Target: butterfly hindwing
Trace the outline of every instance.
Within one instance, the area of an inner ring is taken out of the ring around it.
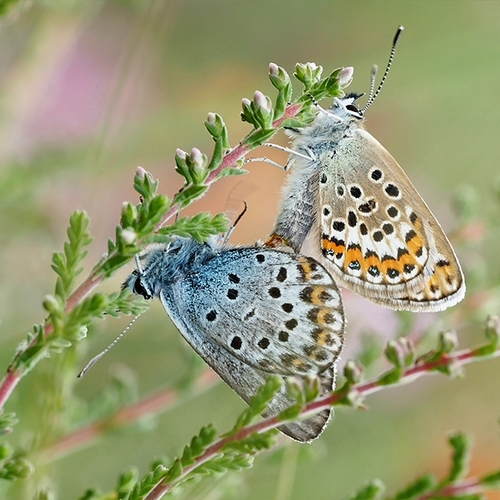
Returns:
[[[340,295],[330,274],[313,259],[264,248],[235,248],[223,250],[197,270],[167,289],[162,290],[160,297],[164,306],[183,336],[198,353],[242,399],[248,402],[272,372],[286,377],[292,375],[302,377],[309,373],[319,376],[323,395],[334,389],[335,363],[343,344],[344,318]],[[317,437],[329,419],[330,411],[325,411],[301,422],[283,425],[281,430],[298,441],[308,441]],[[271,403],[265,415],[275,415],[293,403],[282,391]]]
[[[404,172],[387,150],[363,129],[358,128],[350,139],[346,139],[339,144],[337,154],[319,165],[331,181],[319,185],[319,207],[323,207],[321,219],[321,254],[334,265],[330,267],[341,283],[382,304],[421,311],[443,309],[463,296],[463,278],[460,267],[450,244],[439,224]]]
[[[439,311],[458,303],[465,295],[465,285],[462,272],[451,245],[436,219],[401,168],[387,150],[362,127],[364,116],[353,103],[359,96],[353,95],[337,101],[329,110],[320,110],[310,126],[289,131],[296,156],[292,154],[289,164],[293,169],[285,184],[280,210],[273,234],[266,244],[271,247],[289,245],[295,251],[312,255],[329,268],[340,284],[380,304],[396,309],[406,309],[418,312]]]

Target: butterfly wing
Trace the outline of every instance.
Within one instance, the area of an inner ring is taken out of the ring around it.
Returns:
[[[356,128],[351,136],[339,142],[334,153],[326,151],[318,159],[322,176],[319,186],[320,234],[316,234],[316,251],[321,254],[340,283],[375,302],[396,309],[407,309],[418,312],[443,310],[463,299],[465,292],[465,284],[462,272],[451,245],[439,224],[400,166],[384,147],[362,128]]]
[[[319,376],[322,395],[329,392],[334,388],[335,364],[343,345],[344,329],[344,317],[340,294],[330,274],[313,259],[264,248],[235,248],[222,251],[198,270],[189,274],[171,288],[165,288],[160,295],[162,303],[183,336],[196,351],[242,399],[248,402],[269,375],[275,373],[284,377],[311,374]],[[306,442],[317,437],[323,430],[330,416],[330,410],[325,410],[315,416],[297,423],[282,425],[279,430],[299,441]],[[293,403],[282,390],[273,400],[264,416],[275,415]]]

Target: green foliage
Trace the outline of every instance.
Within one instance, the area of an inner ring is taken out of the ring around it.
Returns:
[[[206,241],[211,236],[227,232],[229,228],[229,221],[224,214],[218,214],[214,216],[207,212],[203,212],[191,217],[184,217],[178,220],[172,225],[162,228],[158,231],[157,235],[151,238],[151,241],[158,241],[163,238],[163,242],[170,241],[173,235],[185,237],[191,237],[200,242]]]
[[[431,491],[435,487],[436,483],[434,476],[430,474],[426,474],[418,478],[403,489],[394,496],[394,500],[410,500],[415,499]]]
[[[0,479],[13,481],[11,480],[26,479],[33,471],[33,467],[31,463],[18,453],[17,455],[10,446],[6,444],[0,444]]]
[[[18,420],[15,413],[6,413],[2,410],[0,410],[0,435],[5,434],[12,432],[13,426],[17,424]]]
[[[462,433],[456,433],[449,437],[449,442],[453,450],[452,466],[449,475],[444,484],[451,484],[463,478],[468,472],[469,460],[470,458],[471,442],[470,438],[466,435]]]
[[[384,491],[385,487],[382,482],[378,480],[374,480],[359,490],[353,495],[350,498],[350,500],[376,500],[380,498]]]
[[[143,500],[150,491],[164,478],[166,473],[168,469],[162,464],[155,464],[153,470],[146,475],[141,481],[136,483],[133,488],[125,499],[128,500]]]
[[[483,346],[477,350],[477,354],[481,356],[489,356],[494,354],[498,349],[500,342],[500,317],[497,315],[489,315],[486,321],[485,328],[485,334],[489,344]]]
[[[11,10],[16,4],[20,3],[20,0],[0,0],[0,16],[3,16]]]
[[[450,470],[447,477],[439,483],[433,474],[424,474],[416,479],[393,496],[385,496],[384,500],[413,500],[421,498],[432,499],[438,499],[442,498],[468,500],[484,498],[480,492],[490,489],[498,488],[500,477],[500,472],[495,472],[482,477],[465,479],[468,469],[468,464],[471,444],[468,436],[462,433],[456,433],[448,439],[453,452]],[[385,487],[378,479],[358,491],[355,495],[351,496],[351,500],[376,500],[380,499]]]
[[[480,483],[482,485],[489,489],[496,489],[500,488],[500,469],[499,471],[489,474],[488,474],[481,478]]]
[[[280,376],[276,375],[272,375],[267,378],[266,382],[250,400],[248,407],[240,416],[237,420],[235,425],[228,435],[233,435],[252,422],[254,418],[261,414],[266,408],[269,403],[280,389],[282,384],[282,380]]]
[[[80,265],[87,254],[87,251],[83,249],[88,246],[92,241],[88,228],[90,220],[85,212],[77,211],[70,217],[69,227],[67,231],[68,241],[64,245],[64,252],[54,252],[52,268],[58,275],[55,288],[55,295],[66,300],[72,289],[77,276],[80,274],[83,269]]]

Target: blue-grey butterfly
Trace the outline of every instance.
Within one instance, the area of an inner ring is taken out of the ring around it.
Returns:
[[[214,239],[204,244],[189,238],[176,238],[168,244],[151,246],[138,260],[138,267],[127,279],[123,286],[148,299],[158,297],[175,325],[188,343],[242,399],[248,402],[270,374],[301,377],[311,374],[319,377],[322,395],[334,389],[337,358],[342,350],[344,335],[344,316],[341,297],[334,281],[328,272],[314,259],[264,247],[220,247]],[[330,409],[296,423],[283,424],[279,430],[298,441],[307,442],[319,436],[330,418]],[[275,396],[264,416],[275,415],[293,403],[282,390]]]

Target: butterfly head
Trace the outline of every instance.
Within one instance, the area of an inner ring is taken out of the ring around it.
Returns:
[[[342,98],[335,98],[333,105],[329,109],[329,111],[337,116],[341,115],[343,119],[350,117],[356,118],[362,120],[364,117],[363,111],[356,103],[356,101],[366,94],[362,93],[351,93]]]
[[[141,295],[143,297],[147,300],[150,300],[153,296],[153,294],[146,282],[143,271],[140,269],[136,269],[130,274],[122,285],[122,290],[127,288],[137,295]]]
[[[148,300],[159,295],[162,288],[184,278],[187,274],[201,265],[215,254],[215,242],[200,243],[192,238],[183,238],[179,237],[173,239],[170,243],[152,245],[140,256],[136,256],[136,268],[127,278],[121,288],[128,289]]]

